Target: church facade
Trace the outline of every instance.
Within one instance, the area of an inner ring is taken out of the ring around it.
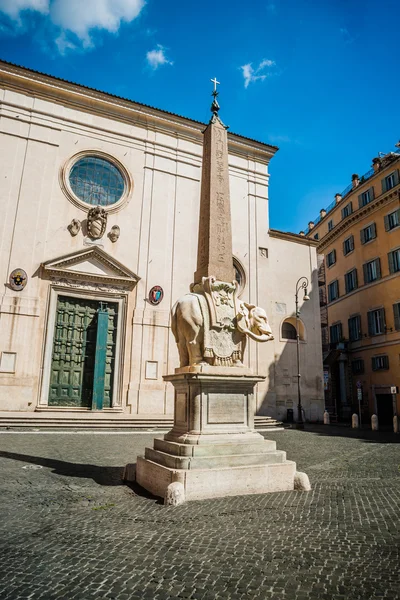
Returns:
[[[106,415],[108,419],[134,418],[145,420],[173,417],[173,387],[162,379],[180,365],[171,327],[171,309],[176,300],[188,292],[196,267],[204,125],[205,124],[0,61],[0,170],[1,204],[0,269],[3,285],[0,300],[0,415],[17,414],[57,415],[61,420],[73,415]],[[266,344],[249,343],[246,355],[247,366],[266,379],[257,385],[257,413],[285,420],[289,409],[296,414],[297,386],[295,295],[297,279],[302,276],[309,278],[308,302],[300,302],[299,334],[302,402],[306,420],[322,420],[324,409],[316,241],[269,228],[268,165],[277,148],[229,132],[228,137],[233,259],[241,300],[266,308],[274,339]]]

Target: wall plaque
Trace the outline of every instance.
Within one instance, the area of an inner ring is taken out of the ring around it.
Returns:
[[[152,305],[156,305],[160,304],[163,298],[164,293],[162,288],[159,286],[155,286],[153,287],[152,287],[149,293],[149,301]]]
[[[11,288],[15,291],[21,291],[25,288],[28,279],[27,274],[23,269],[16,269],[11,272],[9,279],[9,283]]]

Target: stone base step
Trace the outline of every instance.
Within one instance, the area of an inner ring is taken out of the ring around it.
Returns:
[[[296,470],[296,464],[291,461],[277,463],[249,465],[229,467],[220,467],[209,469],[172,469],[138,456],[136,467],[135,478],[139,485],[154,495],[164,499],[169,484],[176,482],[181,483],[185,500],[200,500],[208,498],[253,494],[259,494],[282,491],[292,491],[294,487],[294,478]],[[133,481],[134,471],[128,464],[125,470],[125,481]]]
[[[286,459],[286,452],[282,451],[278,451],[260,452],[255,454],[251,454],[247,452],[238,454],[213,455],[198,457],[188,457],[176,456],[150,448],[145,448],[145,459],[166,467],[173,469],[208,469],[246,466],[272,464],[283,463]]]
[[[127,416],[123,414],[92,413],[84,411],[80,411],[75,414],[68,413],[64,411],[21,412],[4,411],[0,413],[0,429],[5,428],[50,428],[54,429],[63,428],[90,429],[137,429],[171,429],[173,425],[173,418],[169,415],[163,416],[155,415]],[[255,416],[255,429],[258,430],[273,428],[284,427],[282,423],[270,417],[262,416]]]
[[[281,422],[271,417],[267,416],[259,415],[255,415],[254,420],[254,426],[256,430],[262,430],[272,428],[283,428],[284,424]]]
[[[0,429],[30,429],[34,428],[45,429],[142,429],[156,429],[169,430],[173,425],[173,419],[169,416],[165,417],[148,415],[135,417],[118,414],[116,415],[109,415],[98,413],[78,413],[74,415],[63,413],[38,413],[34,412],[26,413],[16,413],[8,414],[4,412],[0,414]]]
[[[271,440],[261,440],[254,443],[240,443],[240,442],[204,444],[183,444],[156,438],[154,441],[154,449],[164,453],[170,454],[174,456],[189,457],[223,456],[233,454],[256,454],[276,451],[276,442]]]

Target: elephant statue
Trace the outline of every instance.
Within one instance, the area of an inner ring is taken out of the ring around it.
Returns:
[[[188,293],[175,303],[171,312],[171,328],[177,344],[181,367],[211,364],[218,366],[243,366],[242,360],[247,336],[254,340],[264,342],[273,339],[272,331],[265,312],[262,308],[242,302],[236,302],[236,317],[221,329],[210,326],[210,314],[205,295],[196,293]]]

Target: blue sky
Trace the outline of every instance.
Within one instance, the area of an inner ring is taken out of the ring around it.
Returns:
[[[238,0],[174,0],[0,0],[0,58],[31,68],[203,121],[208,121],[212,86],[210,78],[216,76],[220,82],[221,117],[232,131],[281,147],[270,165],[270,227],[297,232],[351,182],[351,174],[368,172],[373,156],[393,149],[400,136],[399,126],[398,27],[400,9],[398,0],[319,0],[250,0],[246,3]]]

